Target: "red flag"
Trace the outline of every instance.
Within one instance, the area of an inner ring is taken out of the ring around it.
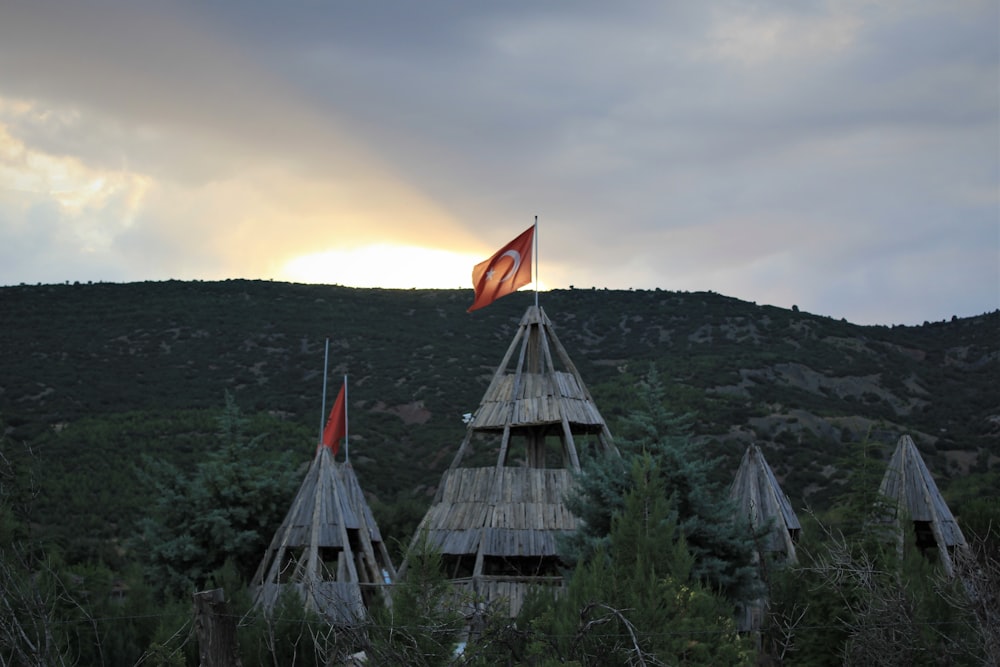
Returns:
[[[345,395],[346,381],[341,387],[338,395],[333,405],[325,427],[323,433],[321,444],[331,449],[334,456],[339,452],[340,440],[346,436],[346,422]]]
[[[532,226],[498,251],[490,258],[476,265],[472,273],[473,286],[475,291],[474,303],[469,307],[468,312],[481,308],[531,282],[532,260],[532,249],[534,226]]]

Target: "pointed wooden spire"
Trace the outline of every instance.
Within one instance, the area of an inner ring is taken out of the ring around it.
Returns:
[[[573,482],[572,472],[580,469],[580,446],[593,446],[604,451],[615,451],[612,437],[586,386],[552,328],[552,324],[540,306],[529,307],[478,408],[467,425],[466,434],[449,469],[443,475],[434,501],[417,530],[417,537],[424,535],[440,550],[451,581],[477,592],[484,600],[505,606],[511,616],[516,615],[530,586],[562,584],[563,562],[559,559],[557,537],[576,528],[577,520],[562,503]],[[474,441],[493,441],[498,453],[494,467],[462,467]]]
[[[888,516],[884,517],[896,526],[897,531],[902,531],[901,518],[911,522],[918,548],[922,550],[933,547],[937,549],[942,565],[949,576],[953,575],[952,551],[957,548],[967,548],[966,540],[958,524],[939,491],[931,474],[910,435],[903,435],[899,439],[880,486],[879,493],[888,500]]]
[[[769,526],[768,532],[757,540],[759,548],[754,555],[754,561],[758,564],[761,553],[773,555],[787,563],[797,563],[795,544],[801,530],[801,526],[788,498],[781,489],[777,479],[758,446],[752,442],[746,450],[728,493],[736,508],[736,520],[745,522],[752,533],[757,533],[765,526]],[[763,621],[767,603],[764,597],[740,603],[737,618],[737,628],[742,632],[755,632],[759,630]]]
[[[255,589],[255,603],[269,610],[274,606],[283,590],[291,588],[297,591],[308,608],[324,615],[333,623],[345,625],[353,624],[363,619],[367,608],[375,599],[384,597],[386,584],[395,579],[395,572],[379,531],[352,467],[347,463],[338,465],[330,448],[320,445],[288,513],[273,538],[252,582]]]
[[[738,518],[748,521],[751,528],[756,531],[770,522],[771,527],[767,535],[762,538],[763,551],[783,555],[788,562],[796,562],[795,546],[801,527],[793,508],[758,446],[752,442],[747,448],[730,489],[730,498],[736,503]]]
[[[530,467],[567,467],[578,471],[580,466],[576,439],[581,436],[593,435],[601,449],[614,450],[613,440],[606,424],[573,362],[556,336],[551,322],[540,306],[529,306],[509,347],[468,426],[466,435],[450,467],[458,468],[467,452],[472,438],[478,434],[497,434],[501,436],[497,467],[507,466],[512,455],[512,438],[524,439],[523,462]],[[555,462],[545,448],[546,437],[554,436],[559,440],[561,460]]]

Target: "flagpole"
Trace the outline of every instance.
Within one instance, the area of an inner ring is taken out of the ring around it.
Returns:
[[[345,455],[345,464],[349,464],[349,429],[348,412],[347,407],[349,403],[348,398],[348,394],[347,375],[345,374],[343,378],[344,398],[344,433]]]
[[[325,408],[325,402],[327,387],[327,377],[328,373],[327,369],[329,349],[329,338],[327,338],[325,344],[324,365],[321,412],[321,418],[319,432],[319,438],[318,443],[322,445],[323,439],[323,434],[325,426],[325,419],[326,415]]]
[[[535,280],[535,307],[538,308],[539,302],[539,298],[538,294],[539,290],[538,275],[539,268],[538,245],[538,216],[535,214],[534,223],[534,258]]]

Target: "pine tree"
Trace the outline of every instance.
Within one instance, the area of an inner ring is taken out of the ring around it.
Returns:
[[[385,607],[377,606],[372,611],[367,633],[369,641],[365,651],[373,664],[393,664],[431,667],[446,664],[454,654],[465,620],[459,610],[460,602],[456,592],[445,577],[441,554],[427,539],[424,534],[408,549],[406,576],[392,587],[392,604]]]
[[[141,535],[132,545],[146,557],[150,580],[157,582],[167,595],[187,595],[193,587],[203,585],[211,574],[231,558],[244,579],[251,577],[269,537],[281,520],[294,489],[291,459],[286,457],[267,461],[255,455],[255,449],[264,435],[246,439],[247,421],[232,396],[227,393],[225,406],[218,420],[220,447],[188,477],[169,463],[147,459],[142,473],[156,493],[149,516],[140,523]]]
[[[734,600],[748,599],[757,589],[756,570],[752,564],[753,538],[734,521],[735,511],[724,490],[710,480],[710,473],[719,463],[718,459],[706,459],[690,435],[690,415],[674,415],[665,408],[664,389],[654,366],[640,387],[638,398],[640,407],[623,420],[617,441],[621,455],[605,454],[585,458],[576,491],[568,500],[569,507],[581,520],[582,528],[566,540],[565,549],[570,559],[584,558],[608,542],[612,516],[624,510],[624,499],[635,483],[628,472],[637,459],[647,454],[654,459],[665,490],[674,500],[679,528],[695,558],[692,570],[695,577]]]
[[[574,661],[582,665],[635,664],[737,665],[750,663],[749,649],[735,631],[731,605],[703,585],[694,574],[696,561],[679,529],[673,498],[668,496],[658,461],[647,452],[634,459],[629,476],[630,488],[623,499],[622,510],[612,516],[610,536],[582,561],[573,574],[565,595],[545,604],[533,599],[518,622],[532,628],[532,638],[519,664],[530,664],[539,655],[553,655],[553,664]]]
[[[890,501],[878,492],[886,466],[877,444],[867,437],[851,445],[841,462],[849,480],[841,499],[826,517],[827,526],[813,518],[812,525],[804,527],[799,564],[775,574],[771,581],[768,623],[764,627],[764,647],[778,665],[786,653],[798,665],[878,664],[882,665],[981,664],[985,643],[977,645],[975,613],[963,604],[968,601],[966,583],[948,579],[915,548],[913,531],[898,533],[880,519],[895,512]],[[796,630],[795,625],[823,628],[821,632]]]

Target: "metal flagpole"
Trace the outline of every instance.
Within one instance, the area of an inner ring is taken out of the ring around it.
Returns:
[[[347,407],[349,403],[348,400],[348,394],[347,375],[345,374],[343,379],[344,395],[344,411],[345,431],[344,435],[345,451],[345,463],[349,465],[349,439],[348,435],[349,431],[348,412]]]
[[[323,433],[325,429],[325,419],[326,415],[325,408],[325,402],[327,387],[327,369],[329,349],[329,338],[327,338],[325,345],[323,383],[321,413],[321,417],[318,443],[322,445]]]
[[[539,291],[538,274],[539,260],[538,255],[538,216],[535,214],[534,227],[534,258],[535,280],[535,307],[538,308],[539,302],[539,297],[538,295]]]

